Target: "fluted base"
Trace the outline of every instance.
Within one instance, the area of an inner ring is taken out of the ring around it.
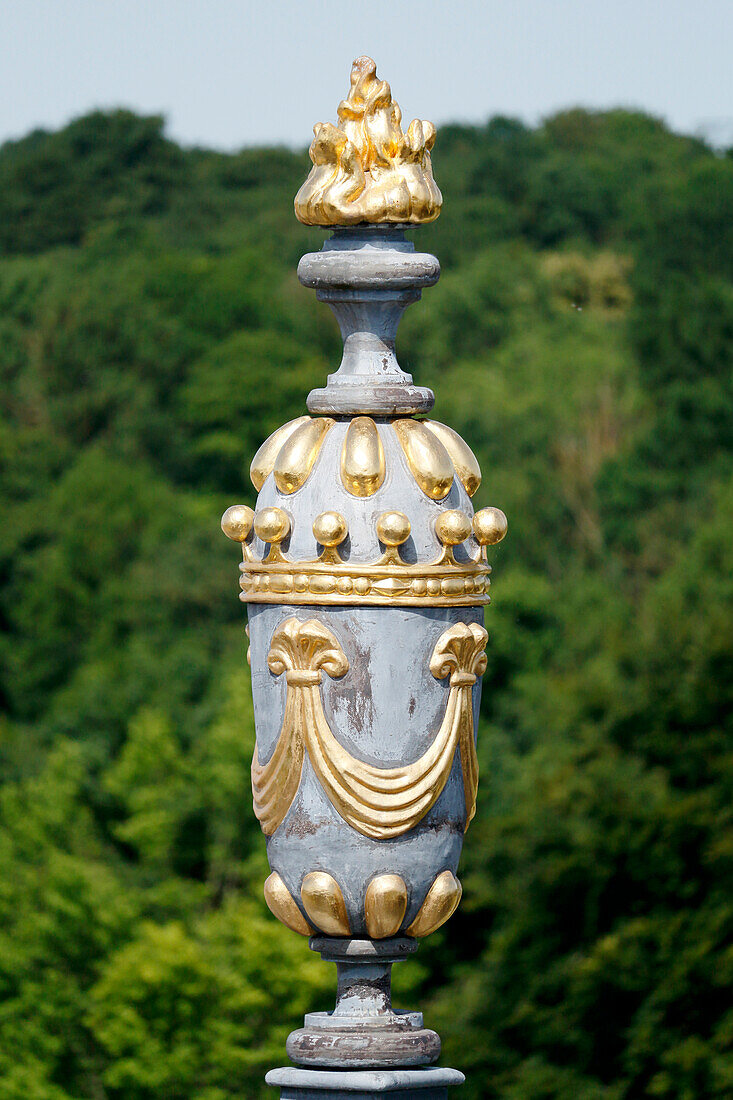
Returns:
[[[456,1070],[447,1068],[428,1068],[361,1072],[312,1070],[292,1068],[282,1068],[270,1071],[266,1077],[267,1084],[280,1089],[280,1100],[375,1100],[386,1095],[392,1100],[448,1100],[448,1087],[463,1084],[465,1079],[463,1074]]]

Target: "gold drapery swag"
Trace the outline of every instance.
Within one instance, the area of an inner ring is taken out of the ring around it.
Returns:
[[[435,804],[446,784],[458,748],[460,753],[465,795],[467,827],[475,812],[478,772],[474,733],[472,687],[486,668],[487,631],[477,624],[456,623],[442,633],[435,647],[428,667],[436,680],[450,676],[450,689],[442,723],[429,749],[416,761],[396,768],[379,768],[355,757],[344,748],[331,731],[324,712],[321,694],[322,671],[336,679],[348,673],[349,662],[335,635],[316,618],[303,622],[291,617],[274,631],[267,663],[274,676],[286,674],[287,690],[283,719],[276,746],[269,760],[261,765],[257,748],[251,765],[255,813],[265,834],[271,835],[283,821],[298,790],[306,751],[317,777],[334,808],[356,831],[375,839],[389,839],[411,830]]]

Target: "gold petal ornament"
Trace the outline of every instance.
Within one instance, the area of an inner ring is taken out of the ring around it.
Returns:
[[[404,880],[398,874],[382,874],[371,880],[367,887],[365,899],[365,918],[368,935],[374,939],[383,939],[397,934],[404,918],[408,900],[407,890]]]
[[[283,444],[277,454],[274,466],[274,478],[278,489],[282,494],[290,495],[302,487],[309,477],[329,429],[333,426],[335,420],[326,417],[310,419],[296,427]]]
[[[260,491],[266,479],[273,470],[277,456],[281,448],[294,431],[302,425],[310,421],[310,417],[304,416],[292,420],[279,428],[263,443],[254,456],[250,468],[250,477],[256,491]]]
[[[364,415],[352,419],[347,430],[342,449],[340,466],[341,480],[348,492],[357,497],[367,497],[373,495],[383,483],[385,476],[385,458],[382,443],[374,420]]]
[[[436,437],[447,451],[453,463],[456,474],[463,485],[469,497],[473,496],[481,484],[481,471],[477,460],[471,449],[457,432],[448,426],[437,421],[427,420],[423,423]]]
[[[313,927],[306,921],[292,896],[285,885],[281,877],[277,872],[273,872],[264,883],[264,897],[269,909],[278,920],[293,931],[304,936],[312,935],[314,931]]]
[[[394,422],[394,428],[411,472],[422,491],[432,500],[442,500],[449,492],[453,483],[454,467],[448,452],[436,435],[421,422],[409,419],[402,419]]]
[[[450,871],[446,870],[436,877],[430,888],[422,905],[416,917],[407,929],[406,934],[413,937],[424,937],[435,931],[452,916],[460,901],[462,893],[462,889],[460,883]]]
[[[473,496],[481,483],[481,471],[473,452],[457,432],[438,421],[403,419],[392,422],[410,469],[421,489],[433,500],[443,499],[451,489],[453,475],[459,478],[469,496]],[[258,450],[250,469],[251,480],[258,492],[273,469],[277,486],[281,493],[289,495],[305,484],[327,433],[334,421],[328,417],[314,418],[304,416],[288,422],[269,437]],[[385,453],[379,427],[370,416],[356,416],[349,422],[341,449],[340,474],[342,484],[354,497],[370,497],[382,486],[386,475]]]
[[[330,874],[320,871],[314,871],[305,875],[301,889],[301,899],[308,915],[315,926],[326,935],[335,936],[350,936],[350,926],[342,892],[337,882]]]

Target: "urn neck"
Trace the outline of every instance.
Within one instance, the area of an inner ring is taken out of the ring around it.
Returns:
[[[338,1001],[333,1012],[307,1013],[303,1028],[291,1033],[287,1042],[287,1052],[296,1064],[334,1068],[346,1066],[350,1068],[424,1066],[435,1061],[440,1053],[440,1039],[436,1033],[424,1027],[421,1012],[393,1010],[391,1002],[390,981],[392,964],[402,960],[417,949],[417,943],[406,936],[380,940],[340,939],[316,936],[310,939],[310,946],[319,952],[324,960],[336,962],[338,975]]]
[[[401,227],[364,226],[337,230],[318,253],[307,254],[299,261],[298,276],[302,284],[316,290],[318,299],[329,304],[337,319],[344,343],[342,360],[338,371],[328,377],[327,387],[310,392],[307,404],[312,413],[345,416],[361,415],[403,416],[430,411],[434,402],[432,390],[414,385],[411,375],[401,369],[395,353],[396,333],[402,314],[407,306],[420,298],[422,289],[438,281],[440,270],[437,259],[431,255],[417,252]]]
[[[312,949],[317,950],[325,961],[334,961],[337,966],[337,1001],[331,1019],[360,1017],[365,1016],[391,1022],[395,1017],[391,999],[391,971],[393,963],[401,961],[417,950],[417,941],[404,937],[397,937],[387,940],[336,939],[325,937],[315,937],[310,940]]]

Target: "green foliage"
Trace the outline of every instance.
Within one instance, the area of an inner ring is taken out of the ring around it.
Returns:
[[[265,1072],[280,1060],[289,1028],[283,1021],[283,1001],[290,1018],[301,1016],[319,996],[327,995],[328,974],[315,956],[306,957],[307,947],[250,902],[230,900],[216,911],[208,913],[188,929],[179,921],[140,924],[135,938],[112,954],[98,983],[91,990],[88,1024],[107,1064],[102,1079],[108,1096],[128,1100],[150,1100],[162,1096],[175,1100],[224,1100],[237,1094],[265,1098],[269,1093],[262,1083]],[[299,975],[297,986],[291,980],[293,970]]]
[[[105,217],[120,218],[156,213],[166,208],[175,189],[185,177],[188,167],[183,152],[164,137],[162,117],[143,118],[123,109],[108,113],[94,112],[53,135],[39,130],[20,141],[4,145],[0,162],[0,246],[6,253],[37,252],[56,245],[79,244],[89,227]]]
[[[476,501],[507,510],[511,534],[491,556],[496,577],[479,752],[483,781],[463,860],[464,903],[448,927],[429,940],[395,984],[445,1037],[445,1059],[469,1071],[465,1100],[708,1100],[733,1093],[733,725],[733,161],[637,112],[571,110],[531,128],[509,118],[441,130],[434,155],[446,211],[417,243],[440,254],[445,276],[407,315],[398,340],[403,365],[437,390],[436,414],[472,442],[485,476]],[[339,360],[334,320],[295,281],[294,262],[322,239],[294,222],[291,202],[308,160],[287,150],[183,151],[164,136],[160,119],[97,112],[54,134],[38,132],[0,149],[0,703],[0,1100],[224,1100],[265,1095],[263,1072],[284,1058],[284,1037],[306,1010],[332,1001],[332,974],[264,909],[265,853],[248,792],[254,730],[231,548],[217,533],[218,514],[236,499],[253,502],[246,464],[272,429],[303,412],[305,396]]]

